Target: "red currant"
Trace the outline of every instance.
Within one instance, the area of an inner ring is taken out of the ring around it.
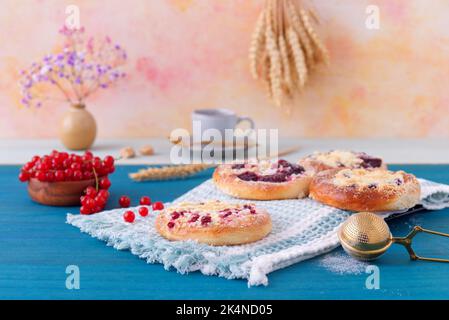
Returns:
[[[68,168],[69,169],[65,169],[64,172],[64,173],[66,180],[70,181],[71,179],[72,181],[73,175],[74,173],[72,169]]]
[[[93,153],[90,151],[85,151],[83,158],[83,161],[89,161],[93,159]]]
[[[140,207],[138,211],[141,216],[143,217],[147,216],[149,211],[148,208],[149,207],[143,206],[141,207]]]
[[[30,170],[34,167],[34,163],[30,162],[29,162],[25,164],[23,168],[25,171],[29,171]]]
[[[89,171],[84,171],[83,174],[84,179],[86,180],[90,180],[94,178],[94,176],[93,172]]]
[[[130,223],[134,222],[135,218],[135,215],[133,211],[126,211],[123,216],[123,217],[126,222]]]
[[[46,181],[50,182],[54,182],[55,178],[54,172],[52,171],[48,171],[46,174]]]
[[[91,208],[87,207],[83,205],[82,207],[81,205],[80,212],[81,214],[88,215],[92,213],[92,212]]]
[[[108,177],[105,177],[100,180],[99,185],[101,189],[106,189],[106,190],[110,188],[111,184],[111,183]]]
[[[140,205],[148,206],[151,205],[151,201],[150,197],[146,196],[142,196],[140,199]]]
[[[34,156],[33,156],[31,161],[34,165],[35,164],[40,160],[40,157],[37,155],[36,155]]]
[[[119,203],[120,207],[124,208],[128,208],[130,206],[131,202],[130,198],[127,196],[121,196],[119,200]]]
[[[97,195],[97,191],[96,190],[93,186],[90,186],[86,188],[85,192],[86,196],[93,198],[94,197]]]
[[[94,168],[98,171],[101,167],[102,166],[101,159],[98,157],[96,157],[94,158],[92,163]]]
[[[37,171],[36,173],[36,177],[39,181],[44,182],[46,181],[46,173],[43,171]]]
[[[77,171],[75,170],[80,170],[81,168],[81,164],[77,162],[73,162],[75,163],[72,163],[70,167],[71,167],[72,170]]]
[[[79,181],[83,179],[83,173],[79,170],[77,170],[73,172],[73,178],[75,181]]]
[[[110,194],[109,193],[107,190],[102,190],[104,189],[100,190],[99,189],[97,196],[106,198],[107,199],[108,199]]]
[[[110,168],[111,167],[114,165],[114,158],[111,156],[109,155],[104,158],[103,162],[105,166]]]
[[[95,200],[96,204],[99,206],[104,207],[106,205],[107,199],[108,198],[97,195],[94,200]]]
[[[30,178],[30,174],[26,171],[22,171],[19,175],[19,179],[21,182],[25,182],[29,180]]]
[[[152,208],[153,206],[153,210],[157,211],[159,210],[163,210],[164,208],[164,206],[162,202],[154,202]]]
[[[92,209],[96,206],[96,204],[95,200],[89,197],[85,197],[84,201],[83,201],[85,206],[89,208],[93,208]]]

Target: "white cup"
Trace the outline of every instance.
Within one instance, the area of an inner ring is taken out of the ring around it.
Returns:
[[[247,117],[241,117],[236,115],[233,111],[226,109],[201,109],[193,111],[192,116],[193,127],[200,125],[201,136],[206,130],[213,129],[219,131],[224,138],[225,136],[225,131],[228,129],[234,130],[238,124],[245,121],[249,122],[251,129],[255,129],[255,123],[251,118]]]

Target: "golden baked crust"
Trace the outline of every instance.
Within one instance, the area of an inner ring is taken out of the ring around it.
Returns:
[[[213,175],[213,180],[216,186],[222,191],[227,194],[237,198],[252,200],[277,200],[303,198],[307,196],[311,177],[307,175],[302,167],[297,166],[297,172],[301,171],[301,173],[288,176],[286,181],[280,182],[258,181],[249,181],[239,178],[240,174],[251,173],[256,173],[263,178],[266,178],[275,175],[277,169],[273,163],[265,162],[258,162],[260,163],[250,165],[246,164],[244,168],[237,169],[233,169],[233,165],[222,165],[216,168]]]
[[[368,211],[372,212],[406,210],[413,207],[420,202],[420,185],[417,179],[411,174],[406,173],[402,171],[393,172],[381,169],[333,169],[318,173],[312,180],[310,186],[310,197],[324,204],[342,209],[354,211]]]
[[[157,231],[165,238],[176,241],[183,240],[193,240],[215,246],[234,245],[238,245],[257,241],[263,238],[270,233],[272,226],[271,217],[265,209],[258,208],[253,204],[233,204],[217,201],[211,201],[202,203],[183,203],[170,207],[166,209],[156,217],[155,226]]]
[[[367,155],[366,153],[340,150],[334,150],[327,152],[316,152],[299,160],[298,164],[304,167],[312,175],[325,170],[340,168],[380,168],[387,169],[385,162],[380,158]]]

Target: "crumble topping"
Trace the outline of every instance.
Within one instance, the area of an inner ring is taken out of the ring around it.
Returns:
[[[403,171],[394,172],[385,170],[376,169],[372,170],[360,169],[343,169],[338,172],[333,180],[333,183],[338,186],[356,186],[372,188],[381,188],[385,186],[398,186],[403,184],[404,180]]]
[[[374,168],[381,167],[383,161],[379,158],[373,157],[366,154],[362,152],[358,153],[350,151],[335,150],[328,152],[323,153],[321,152],[316,152],[312,155],[308,157],[312,159],[322,163],[327,166],[335,168],[341,167],[358,168]]]
[[[227,203],[218,200],[214,201],[210,201],[197,203],[185,202],[178,204],[175,206],[165,209],[163,213],[170,221],[167,225],[170,229],[176,226],[191,226],[204,227],[213,225],[230,223],[253,216],[257,216],[267,211],[263,210],[256,210],[255,204],[237,204]]]

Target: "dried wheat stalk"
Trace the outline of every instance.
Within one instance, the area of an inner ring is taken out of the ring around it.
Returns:
[[[210,165],[204,164],[189,164],[187,165],[180,165],[159,167],[155,167],[144,169],[142,169],[135,173],[131,173],[129,176],[132,180],[139,181],[139,182],[146,181],[166,180],[186,178],[202,171],[210,167]]]
[[[249,53],[250,69],[253,77],[264,81],[268,88],[269,95],[277,106],[283,105],[285,96],[292,96],[295,90],[302,91],[313,68],[320,63],[329,64],[329,53],[313,27],[312,20],[317,21],[316,16],[303,8],[294,4],[292,0],[266,0],[266,4],[259,17],[252,38]]]

